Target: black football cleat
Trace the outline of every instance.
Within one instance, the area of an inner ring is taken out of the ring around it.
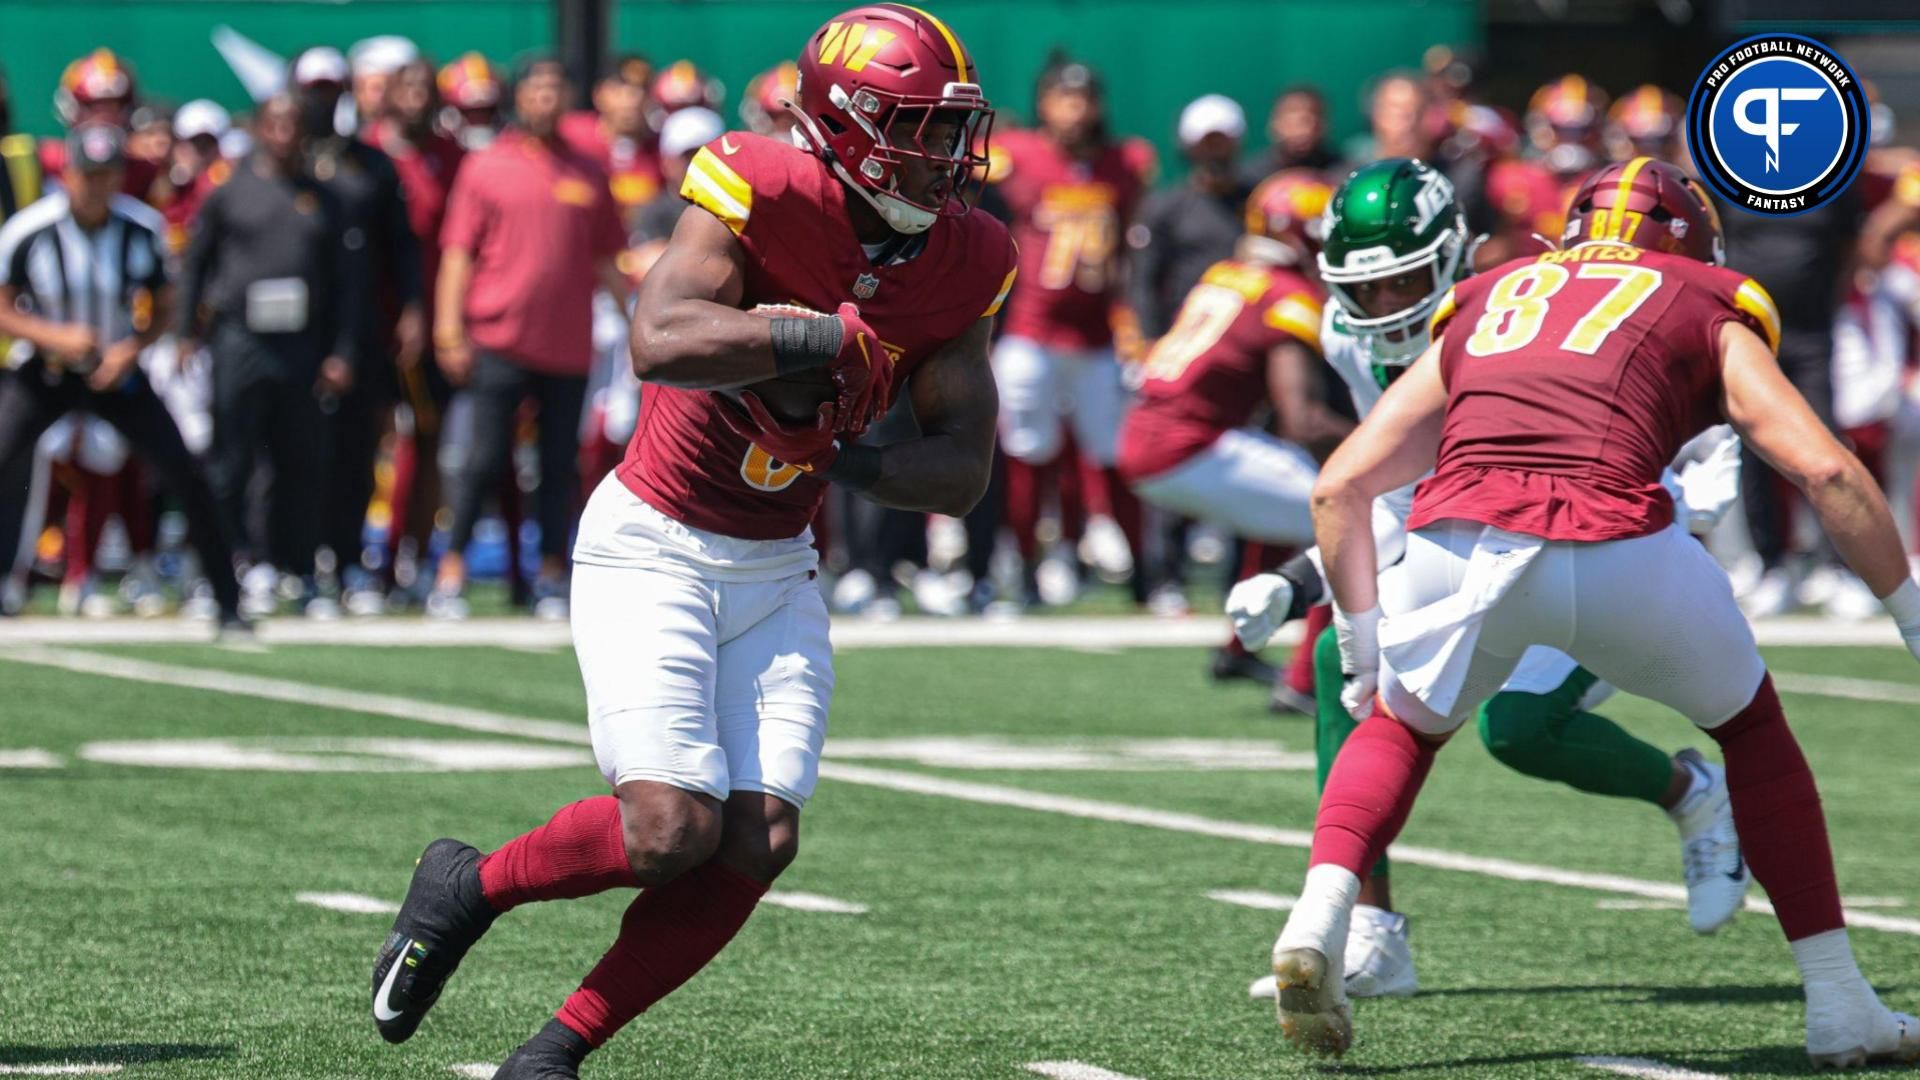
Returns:
[[[1245,680],[1268,686],[1274,685],[1279,675],[1278,670],[1255,655],[1222,647],[1215,650],[1211,659],[1210,674],[1215,681]]]
[[[554,1018],[535,1036],[512,1053],[494,1074],[493,1080],[578,1080],[580,1062],[590,1050],[587,1040]]]
[[[386,1042],[399,1044],[412,1036],[471,946],[483,936],[497,915],[484,898],[478,870],[481,855],[475,848],[452,839],[438,839],[427,847],[418,861],[405,901],[376,960],[372,974],[372,1012],[377,1029]]]

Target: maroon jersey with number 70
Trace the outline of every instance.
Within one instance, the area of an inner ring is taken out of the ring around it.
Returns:
[[[1674,519],[1671,499],[1659,481],[1663,470],[1689,438],[1722,419],[1718,334],[1722,323],[1738,319],[1777,348],[1780,325],[1772,299],[1754,280],[1693,258],[1594,240],[1567,249],[1509,262],[1454,286],[1432,320],[1448,401],[1436,471],[1417,488],[1409,529],[1446,519],[1464,519],[1557,541],[1603,541],[1647,535],[1665,528]]]

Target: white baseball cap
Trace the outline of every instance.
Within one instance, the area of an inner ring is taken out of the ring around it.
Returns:
[[[689,153],[721,136],[725,131],[724,121],[715,111],[702,107],[689,107],[674,111],[668,116],[662,127],[659,139],[659,148],[663,156],[674,157]]]
[[[1243,137],[1248,126],[1243,108],[1233,99],[1221,94],[1207,94],[1189,103],[1182,111],[1178,122],[1177,133],[1179,141],[1183,146],[1193,146],[1210,134],[1222,134],[1235,139]]]
[[[346,59],[338,49],[328,46],[321,46],[307,49],[299,55],[292,67],[292,83],[303,86],[318,83],[346,84],[349,74]]]
[[[207,99],[196,99],[186,103],[179,108],[174,117],[173,127],[175,137],[184,140],[200,136],[210,136],[218,140],[224,137],[231,127],[230,115],[224,108]]]
[[[348,56],[353,75],[358,76],[383,74],[390,75],[421,58],[419,49],[410,39],[396,35],[380,35],[359,41],[350,48]]]

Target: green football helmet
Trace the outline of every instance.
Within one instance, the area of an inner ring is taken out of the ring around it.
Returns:
[[[1426,324],[1449,287],[1466,273],[1470,247],[1466,224],[1449,179],[1418,159],[1392,158],[1369,163],[1351,173],[1329,202],[1323,225],[1324,241],[1317,260],[1323,280],[1338,304],[1338,321],[1367,343],[1377,363],[1402,367],[1418,357],[1427,344]],[[1357,284],[1390,279],[1423,268],[1431,274],[1431,286],[1419,302],[1388,314],[1370,314],[1351,290]]]

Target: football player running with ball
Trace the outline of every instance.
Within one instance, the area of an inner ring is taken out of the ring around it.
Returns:
[[[1712,933],[1735,916],[1750,885],[1734,829],[1723,771],[1690,749],[1671,756],[1590,710],[1613,690],[1562,652],[1539,645],[1526,651],[1502,687],[1478,711],[1479,734],[1493,757],[1519,772],[1595,794],[1637,799],[1663,809],[1679,829],[1691,925],[1699,933]],[[1471,244],[1450,183],[1434,169],[1415,159],[1397,158],[1370,163],[1350,175],[1329,204],[1319,270],[1338,302],[1328,306],[1319,336],[1328,362],[1348,385],[1358,414],[1365,418],[1428,343],[1426,323],[1465,269]],[[1393,910],[1388,861],[1383,855],[1362,880],[1345,951],[1346,989],[1351,996],[1404,996],[1418,990],[1405,917]],[[1232,589],[1227,609],[1245,646],[1258,649],[1282,626],[1327,595],[1315,551],[1291,561],[1279,573],[1257,575]],[[1687,507],[1681,518],[1695,533],[1709,531],[1737,494],[1738,440],[1726,437],[1708,459],[1662,478]],[[1336,636],[1331,626],[1306,647],[1315,649],[1318,778],[1321,787],[1357,721],[1341,701],[1342,667]],[[1414,499],[1413,483],[1376,499],[1371,520],[1381,568],[1391,568],[1407,547],[1406,520]],[[1252,985],[1253,997],[1273,997],[1274,981],[1270,975]]]
[[[697,153],[680,192],[692,203],[640,291],[631,337],[634,372],[650,385],[626,459],[590,498],[574,549],[572,621],[596,759],[612,793],[563,806],[548,823],[487,854],[452,839],[429,844],[373,971],[373,1014],[382,1036],[396,1043],[412,1035],[467,951],[499,916],[523,904],[639,888],[611,948],[549,1023],[502,1064],[496,1080],[576,1078],[581,1058],[700,970],[735,935],[796,851],[801,810],[815,786],[834,675],[808,524],[831,482],[891,507],[961,516],[988,484],[998,402],[987,358],[990,322],[1012,283],[1015,252],[1004,226],[968,210],[969,179],[983,171],[990,112],[969,53],[946,23],[917,8],[883,2],[845,11],[808,38],[801,58],[794,142],[731,131]],[[921,435],[880,449],[852,441],[897,393],[909,398]],[[821,392],[799,420],[780,419],[810,380]],[[762,304],[811,309],[800,314],[749,311]]]
[[[1541,643],[1559,647],[1600,678],[1683,713],[1722,747],[1732,811],[1752,874],[1766,890],[1804,979],[1806,1049],[1815,1067],[1920,1057],[1920,1023],[1883,1005],[1852,955],[1816,786],[1728,582],[1705,549],[1680,527],[1660,473],[1684,442],[1724,417],[1754,450],[1803,491],[1842,558],[1885,601],[1910,649],[1920,656],[1920,593],[1883,497],[1862,464],[1837,441],[1781,372],[1774,358],[1779,323],[1771,298],[1753,281],[1723,268],[1719,221],[1702,188],[1671,165],[1638,157],[1595,173],[1574,197],[1561,250],[1510,261],[1452,288],[1430,321],[1434,342],[1390,388],[1322,473],[1313,500],[1349,702],[1371,704],[1326,779],[1303,892],[1273,950],[1280,1024],[1287,1039],[1310,1051],[1341,1054],[1352,1044],[1352,1025],[1340,963],[1362,876],[1402,828],[1439,748]],[[1381,580],[1370,520],[1374,499],[1432,470],[1416,491],[1400,570]]]

